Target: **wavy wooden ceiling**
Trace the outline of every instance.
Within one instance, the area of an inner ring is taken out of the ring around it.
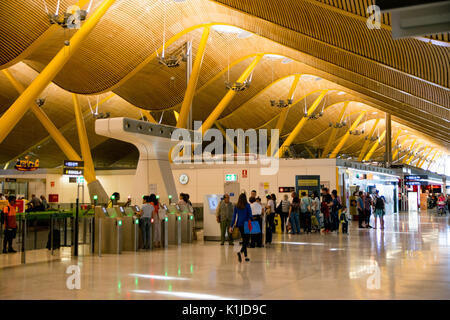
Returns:
[[[241,40],[234,34],[211,32],[194,101],[194,119],[204,120],[226,92],[224,82],[228,77],[227,72],[221,74],[231,62],[243,59],[230,69],[229,78],[234,81],[253,58],[248,55],[260,52],[280,54],[295,60],[288,64],[264,59],[255,70],[251,88],[238,94],[218,120],[224,127],[274,127],[279,110],[268,105],[270,98],[285,99],[294,74],[310,74],[324,79],[319,81],[301,81],[295,93],[296,98],[318,89],[336,89],[327,95],[326,105],[333,105],[320,120],[310,122],[294,143],[308,141],[316,148],[324,147],[328,122],[337,116],[340,101],[362,101],[366,107],[391,112],[395,121],[423,133],[428,140],[448,148],[450,141],[449,123],[450,119],[449,79],[450,47],[432,45],[416,39],[392,40],[388,28],[372,31],[366,28],[363,8],[372,2],[361,0],[344,1],[282,0],[248,1],[228,0],[190,0],[180,3],[166,2],[166,40],[188,28],[207,23],[229,23],[257,34]],[[95,94],[112,90],[133,105],[156,111],[179,109],[185,90],[185,64],[173,69],[166,68],[150,57],[163,43],[164,2],[155,0],[151,1],[118,0],[86,40],[82,48],[68,63],[54,81],[62,89],[83,94]],[[15,19],[0,19],[0,69],[22,61],[39,73],[74,32],[49,25],[40,1],[24,0],[0,1],[0,12]],[[313,94],[291,107],[283,135],[289,134],[301,117],[304,103],[311,104],[317,94]],[[60,108],[61,103],[69,94],[58,92],[60,102],[46,105],[52,119],[60,125],[64,125],[69,113]],[[9,105],[18,94],[4,80],[0,90],[0,113]],[[194,57],[202,31],[195,28],[167,48],[168,52],[179,47],[187,40],[193,40]],[[9,154],[18,154],[39,141],[30,137],[45,137],[45,131],[27,135],[26,144],[14,147]],[[122,101],[106,105],[114,110],[125,109],[116,114],[128,114],[128,108],[137,117],[136,108]],[[33,123],[32,116],[28,114],[21,124]],[[174,125],[174,119],[166,114],[163,121]],[[46,0],[51,11],[57,0]],[[383,23],[389,26],[389,15],[383,15]],[[10,148],[14,143],[5,141],[0,146]],[[49,146],[48,153],[58,152],[57,148]],[[63,8],[74,1],[63,0]],[[32,81],[23,75],[23,84]],[[339,90],[347,92],[344,96],[336,95]],[[107,142],[100,139],[93,147]],[[94,8],[101,2],[94,0]],[[445,36],[434,39],[448,40]],[[71,106],[70,98],[65,103]]]

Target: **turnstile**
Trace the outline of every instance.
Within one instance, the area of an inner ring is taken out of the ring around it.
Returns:
[[[95,206],[95,221],[94,252],[96,252],[100,255],[104,253],[120,254],[122,251],[122,218],[118,217],[115,208],[109,208],[107,209],[101,206]]]
[[[170,244],[181,245],[182,239],[182,227],[181,223],[182,218],[180,212],[179,214],[179,209],[180,208],[175,205],[169,205],[168,208],[168,243]]]
[[[185,243],[192,243],[193,241],[194,217],[190,212],[182,212],[181,215],[181,230],[182,228],[181,234],[182,242]]]
[[[122,234],[123,238],[122,249],[124,251],[137,251],[139,248],[139,220],[134,214],[134,212],[131,207],[118,207],[119,215],[122,219],[123,223],[122,224]]]
[[[168,248],[169,240],[169,219],[167,215],[165,218],[161,220],[161,244],[162,248]]]

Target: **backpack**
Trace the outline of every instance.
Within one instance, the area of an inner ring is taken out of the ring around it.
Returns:
[[[377,197],[376,199],[375,206],[376,209],[384,209],[384,203],[382,198],[381,197]]]
[[[301,211],[303,212],[307,212],[308,210],[308,206],[312,205],[311,204],[311,202],[309,198],[302,198],[301,203]]]
[[[282,214],[282,202],[281,200],[278,206],[277,205],[275,212],[279,214]]]

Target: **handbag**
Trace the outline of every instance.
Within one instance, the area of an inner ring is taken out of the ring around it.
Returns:
[[[231,235],[233,240],[236,240],[240,238],[241,237],[240,233],[239,228],[238,229],[235,225],[235,227],[233,227],[232,233]]]
[[[261,231],[259,223],[256,221],[251,221],[252,229],[250,232],[249,227],[247,223],[245,224],[244,225],[244,233],[247,234],[257,234],[261,233]]]

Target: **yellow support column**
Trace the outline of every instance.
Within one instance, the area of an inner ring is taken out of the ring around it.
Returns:
[[[230,89],[224,97],[209,116],[198,130],[203,134],[210,128],[211,128],[214,123],[219,117],[223,111],[228,105],[237,92]],[[251,73],[260,61],[263,58],[264,54],[258,54],[252,62],[241,75],[236,82],[242,83],[249,77]]]
[[[366,151],[369,146],[370,142],[370,138],[371,139],[378,124],[380,120],[381,119],[376,119],[376,120],[367,137],[367,139],[364,144],[359,155],[358,160],[358,161],[362,161],[364,157]]]
[[[84,164],[84,172],[85,178],[88,184],[95,181],[96,179],[95,173],[94,166],[90,149],[85,125],[83,117],[81,108],[79,104],[78,97],[76,94],[72,93],[72,98],[73,98],[75,118],[76,122],[79,139],[80,147]]]
[[[411,162],[411,166],[415,159],[418,158],[417,162],[415,166],[418,167],[418,164],[423,161],[420,158],[421,154],[422,155],[428,150],[429,146],[425,146],[425,148],[421,151],[419,153]]]
[[[400,143],[400,145],[404,145],[404,143],[408,140],[409,136],[408,134]],[[396,149],[393,155],[393,163],[395,159],[395,158],[398,154],[399,153],[399,149]]]
[[[346,142],[350,135],[350,131],[351,131],[355,130],[366,113],[366,111],[363,111],[357,118],[353,123],[349,129],[342,138],[339,143],[332,152],[329,157],[330,158],[336,158],[339,152]]]
[[[305,150],[306,150],[311,157],[312,159],[317,158],[315,156],[307,146],[308,145],[304,145]]]
[[[289,107],[282,109],[282,110],[277,121],[276,128],[277,129],[278,129],[281,136],[281,133],[285,123],[289,109]],[[301,76],[300,74],[295,75],[295,76],[289,92],[288,95],[288,99],[293,99],[293,96],[296,89]]]
[[[192,68],[192,72],[189,79],[186,91],[182,105],[180,110],[180,114],[177,123],[176,128],[185,128],[187,123],[189,113],[191,109],[194,96],[197,85],[206,47],[210,32],[211,26],[207,24],[204,28],[202,37],[200,41],[199,47],[196,54],[195,61]]]
[[[324,158],[325,158],[330,150],[332,145],[335,140],[337,132],[337,128],[333,127],[330,135],[326,145],[322,153],[321,157]],[[338,122],[341,123],[345,114],[345,112],[348,106],[349,102],[350,101],[345,101],[338,118]]]
[[[411,151],[412,153],[413,151],[413,149],[415,144],[417,140],[418,139],[414,139],[410,147]],[[403,159],[402,164],[405,164],[409,159],[409,157],[407,156]]]
[[[39,95],[48,85],[80,47],[83,42],[94,28],[115,0],[104,0],[90,18],[85,21],[82,26],[72,37],[68,46],[64,46],[26,89],[4,114],[0,119],[0,143],[1,143],[27,111],[29,107]]]
[[[43,110],[33,103],[31,105],[31,110],[41,123],[47,131],[51,137],[63,152],[69,160],[74,160],[79,161],[82,159],[80,157],[61,133],[44,112]],[[25,90],[24,86],[14,78],[10,72],[6,69],[2,70],[2,71],[12,84],[18,92],[20,94]]]
[[[380,137],[375,142],[372,147],[364,158],[363,161],[367,161],[370,160],[373,154],[377,148],[378,146],[385,137],[386,133],[386,130],[384,130]]]
[[[289,135],[280,148],[276,151],[272,151],[272,154],[275,154],[275,152],[278,152],[278,156],[281,157],[282,155],[282,150],[290,146],[294,139],[298,136],[302,129],[308,119],[307,117],[311,115],[315,110],[318,106],[323,98],[324,98],[328,91],[329,90],[323,90],[310,107],[307,112],[307,116],[302,118],[294,129]]]

